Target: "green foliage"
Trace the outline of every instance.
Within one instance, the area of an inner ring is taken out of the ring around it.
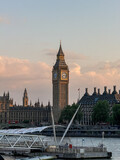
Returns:
[[[108,119],[110,125],[113,125],[113,115],[112,113],[109,117],[109,121]]]
[[[101,123],[105,122],[104,123],[109,121],[109,116],[110,110],[109,103],[106,101],[98,101],[94,107],[93,108],[92,119],[95,124],[98,122]]]
[[[113,123],[119,125],[120,125],[120,104],[115,104],[113,107]]]
[[[71,105],[68,105],[62,110],[61,115],[59,121],[59,123],[62,123],[67,121],[68,122],[71,120],[74,114],[78,107],[78,105],[74,103],[70,106]],[[82,116],[82,112],[81,114],[80,108],[79,110],[74,120],[75,121],[76,119],[79,123],[80,121]]]

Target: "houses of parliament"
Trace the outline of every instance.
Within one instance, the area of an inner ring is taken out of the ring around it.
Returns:
[[[0,122],[1,124],[12,123],[12,122],[17,123],[21,123],[27,121],[32,124],[32,123],[36,125],[45,124],[50,124],[51,122],[51,106],[49,101],[47,106],[43,106],[43,104],[40,105],[39,99],[34,105],[28,103],[28,94],[26,89],[25,88],[23,95],[23,103],[24,104],[20,105],[13,104],[13,99],[10,98],[10,95],[8,91],[8,93],[4,93],[3,96],[0,97]],[[56,61],[54,66],[53,67],[52,73],[53,95],[53,108],[54,118],[56,123],[58,122],[61,111],[67,104],[68,106],[68,92],[69,74],[69,70],[67,65],[65,61],[64,54],[62,49],[61,44],[60,45],[57,55]]]
[[[7,123],[21,123],[25,122],[36,125],[45,124],[49,122],[51,122],[50,111],[50,103],[49,101],[47,106],[43,106],[43,104],[40,105],[39,99],[35,104],[36,105],[28,104],[28,96],[26,88],[24,91],[23,98],[23,104],[21,105],[13,105],[13,99],[11,99],[9,93],[5,94],[4,92],[3,96],[0,97],[0,123],[6,124]]]

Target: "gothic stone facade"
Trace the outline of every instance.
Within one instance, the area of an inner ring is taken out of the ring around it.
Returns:
[[[13,99],[10,99],[9,96],[9,91],[6,95],[4,92],[3,96],[0,96],[0,123],[7,123],[9,118],[9,107],[13,107]]]
[[[28,103],[28,99],[27,90],[25,89],[23,97],[23,105],[20,106],[15,104],[14,106],[13,103],[13,99],[10,99],[9,97],[9,93],[5,94],[4,92],[4,95],[0,97],[0,123],[21,123],[27,121],[31,124],[39,125],[42,124],[50,124],[51,122],[51,108],[50,103],[49,101],[47,106],[43,106],[43,104],[40,105],[39,100],[33,106],[30,102],[30,106]]]
[[[68,105],[68,91],[69,75],[69,70],[64,58],[64,54],[62,50],[61,43],[60,46],[57,56],[56,62],[54,66],[53,65],[52,75],[53,91],[53,110],[55,122],[57,123],[59,119],[61,112],[61,111],[64,107]]]
[[[116,86],[113,86],[113,91],[111,94],[110,88],[107,92],[107,88],[105,85],[103,94],[100,94],[100,90],[99,88],[97,92],[95,87],[94,90],[94,91],[92,95],[89,95],[88,90],[88,89],[87,87],[84,95],[80,100],[78,103],[81,104],[81,110],[83,114],[83,116],[81,122],[82,125],[93,125],[92,121],[92,117],[93,107],[99,100],[104,100],[108,101],[109,104],[111,108],[111,111],[114,104],[119,104],[120,102],[120,90],[119,93],[116,91]]]

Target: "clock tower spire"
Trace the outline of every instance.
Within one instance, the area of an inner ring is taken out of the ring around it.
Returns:
[[[61,112],[61,111],[64,107],[68,105],[68,91],[69,75],[69,70],[64,58],[64,54],[62,49],[61,42],[60,45],[57,55],[57,57],[55,65],[53,66],[52,75],[53,91],[53,109],[55,121],[57,123],[59,119]]]

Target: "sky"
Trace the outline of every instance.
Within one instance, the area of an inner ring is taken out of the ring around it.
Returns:
[[[78,89],[80,87],[80,96],[82,97],[85,91],[85,88],[88,88],[89,93],[92,94],[95,87],[100,88],[102,94],[105,85],[109,89],[113,90],[113,85],[116,85],[118,91],[120,88],[120,0],[46,0],[18,0],[20,1],[12,0],[0,0],[0,95],[2,96],[4,92],[10,92],[10,97],[14,99],[14,103],[18,104],[22,104],[22,98],[25,87],[28,91],[29,103],[31,99],[33,105],[39,99],[45,106],[50,101],[52,105],[52,68],[55,63],[58,50],[61,41],[63,50],[65,55],[65,59],[70,71],[69,94],[69,104],[76,102],[79,96]]]

